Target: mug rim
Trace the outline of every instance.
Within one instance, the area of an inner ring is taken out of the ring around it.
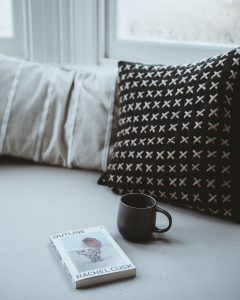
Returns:
[[[143,193],[139,193],[135,192],[137,193],[127,193],[121,196],[120,200],[123,205],[129,208],[141,210],[146,210],[151,209],[155,207],[157,203],[155,199],[151,196]],[[131,206],[123,202],[123,198],[126,196],[130,196],[128,195],[139,195],[144,196],[152,200],[153,202],[154,203],[150,206],[148,207],[144,207],[140,208],[142,207]]]

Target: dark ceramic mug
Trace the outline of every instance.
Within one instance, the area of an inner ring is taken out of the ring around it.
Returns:
[[[153,232],[163,233],[169,230],[172,224],[172,218],[170,214],[165,210],[157,206],[156,201],[153,197],[144,194],[138,193],[129,193],[121,197],[118,213],[117,224],[119,231],[123,237],[129,240],[138,242],[150,239]],[[168,218],[168,227],[161,229],[156,226],[156,215],[157,211],[163,214]]]

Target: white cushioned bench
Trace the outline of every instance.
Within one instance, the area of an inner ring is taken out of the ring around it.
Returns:
[[[164,204],[160,205],[173,215],[173,226],[169,232],[155,237],[151,242],[140,244],[128,242],[122,238],[117,229],[116,221],[119,197],[111,192],[108,188],[96,184],[100,173],[80,170],[71,170],[62,168],[36,165],[25,161],[0,158],[0,201],[1,205],[0,214],[0,267],[1,271],[0,294],[0,299],[5,300],[62,299],[110,300],[115,299],[134,299],[139,300],[152,299],[168,299],[172,300],[189,299],[200,300],[204,299],[233,300],[239,299],[240,293],[239,277],[240,273],[240,225],[235,223],[207,216],[187,210]],[[49,236],[53,233],[103,224],[137,267],[137,274],[136,278],[101,285],[79,290],[75,290],[57,257],[49,242]],[[158,219],[158,223],[165,222]]]

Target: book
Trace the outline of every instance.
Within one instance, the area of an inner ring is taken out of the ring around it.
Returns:
[[[68,273],[75,288],[79,288],[87,286],[134,276],[136,275],[136,269],[134,265],[116,242],[107,231],[103,225],[94,227],[68,231],[51,235],[50,240],[67,273]]]

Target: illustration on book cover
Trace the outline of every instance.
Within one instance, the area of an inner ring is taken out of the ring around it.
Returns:
[[[88,271],[93,269],[97,269],[107,267],[114,265],[118,265],[122,263],[122,259],[111,243],[108,241],[101,231],[96,232],[81,234],[77,239],[67,238],[67,237],[62,240],[63,245],[79,272],[79,273]]]

